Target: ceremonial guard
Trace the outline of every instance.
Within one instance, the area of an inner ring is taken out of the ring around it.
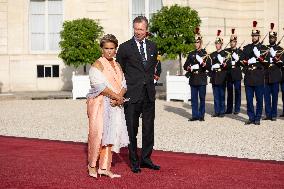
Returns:
[[[271,30],[269,33],[269,44],[268,48],[265,53],[265,84],[264,91],[265,111],[266,117],[262,119],[267,120],[269,120],[276,121],[277,113],[278,96],[279,90],[279,83],[282,79],[281,74],[281,67],[283,63],[280,58],[280,57],[277,56],[283,49],[279,46],[276,44],[277,40],[277,32],[273,31],[274,25],[274,23],[271,23],[270,26]]]
[[[191,88],[191,94],[192,114],[192,118],[188,120],[190,121],[194,121],[198,120],[200,121],[204,121],[205,107],[206,86],[207,84],[207,75],[206,70],[210,69],[210,64],[207,64],[206,62],[209,56],[207,54],[206,50],[202,48],[202,43],[203,43],[201,34],[200,33],[199,28],[196,28],[195,33],[195,47],[196,49],[194,51],[190,52],[184,65],[184,70],[186,70],[187,71],[186,76],[189,77],[189,84]]]
[[[211,77],[210,81],[212,84],[214,100],[214,111],[215,113],[211,116],[214,117],[224,117],[225,111],[225,89],[227,70],[226,72],[227,66],[227,54],[223,49],[222,51],[223,40],[220,35],[222,30],[218,30],[217,32],[217,36],[215,41],[216,51],[210,54],[210,58],[212,66],[211,65],[210,76]]]
[[[247,125],[251,124],[260,125],[260,121],[262,114],[263,104],[264,82],[264,67],[263,65],[264,59],[262,54],[266,49],[260,41],[260,30],[256,29],[257,22],[253,20],[253,27],[251,35],[252,37],[252,43],[245,46],[243,50],[244,56],[243,64],[245,65],[244,74],[245,74],[244,79],[245,88],[247,104],[247,112],[249,119],[245,124]],[[255,94],[256,98],[256,111],[254,108],[253,99]]]
[[[226,52],[230,54],[229,62],[228,60],[227,67],[228,67],[227,74],[227,103],[226,114],[233,114],[231,113],[237,114],[240,112],[241,100],[241,89],[242,71],[242,67],[241,61],[243,57],[242,54],[243,54],[241,49],[237,47],[237,36],[235,33],[235,29],[231,29],[230,44],[230,48],[225,49],[225,53]],[[235,98],[232,97],[235,92]],[[233,110],[233,103],[234,105],[234,113]]]

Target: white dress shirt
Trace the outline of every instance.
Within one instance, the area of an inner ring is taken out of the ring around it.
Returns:
[[[143,41],[143,45],[145,57],[146,61],[147,59],[147,54],[146,45],[145,38],[141,41]],[[140,45],[141,46],[138,40],[134,37],[136,43],[139,51],[141,55],[140,49]]]

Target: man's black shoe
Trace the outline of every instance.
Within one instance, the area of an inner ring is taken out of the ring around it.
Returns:
[[[199,119],[197,118],[191,118],[187,121],[197,121]]]
[[[254,124],[256,125],[260,125],[260,121],[255,121]]]
[[[214,114],[210,117],[219,117],[219,114]]]
[[[276,121],[278,119],[276,117],[272,117],[271,120],[272,121]]]
[[[262,120],[271,120],[273,118],[269,117],[265,116],[267,117],[262,118]]]
[[[237,115],[241,112],[235,112],[233,114]]]
[[[232,112],[226,111],[225,114],[232,114]]]
[[[220,114],[218,117],[222,118],[225,117],[225,114]]]
[[[246,123],[245,121],[245,125],[255,124],[254,123],[254,122],[250,120],[249,119]]]
[[[135,166],[136,167],[132,167],[131,170],[133,173],[140,173],[141,171],[141,169],[139,167]]]
[[[284,117],[284,113],[279,116],[280,117]]]
[[[202,118],[199,118],[199,121],[205,121],[204,117],[200,117]]]
[[[154,170],[160,170],[160,166],[156,165],[152,163],[150,164],[145,164],[147,163],[143,164],[140,164],[141,169],[142,168],[146,168]]]

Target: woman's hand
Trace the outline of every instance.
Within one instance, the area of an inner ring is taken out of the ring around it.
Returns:
[[[115,100],[111,100],[110,103],[111,106],[114,107],[118,105],[117,101]]]
[[[124,102],[124,98],[121,99],[123,100],[116,101],[118,106],[122,105]]]
[[[116,100],[113,100],[112,98],[111,102],[111,106],[113,107],[122,105],[124,102],[124,97],[120,95],[117,95]]]

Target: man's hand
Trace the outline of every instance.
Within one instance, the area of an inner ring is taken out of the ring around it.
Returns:
[[[217,63],[212,65],[212,69],[219,69],[220,68],[220,64]]]
[[[191,66],[188,66],[187,69],[188,72],[191,72],[192,71]]]
[[[194,70],[199,70],[199,64],[195,64],[191,66],[191,69]]]
[[[248,60],[248,64],[255,64],[256,63],[256,59],[257,58],[253,57]]]
[[[219,53],[217,56],[218,61],[219,61],[222,65],[224,61],[224,57],[222,57]]]
[[[254,47],[253,50],[254,53],[257,58],[260,58],[260,52],[257,47]]]
[[[239,56],[234,52],[232,55],[233,59],[234,57],[235,62],[238,62],[239,58]]]
[[[276,52],[273,48],[272,46],[270,49],[270,53],[272,57],[275,57],[276,56]]]
[[[201,65],[203,62],[202,56],[201,58],[197,53],[196,55],[196,59]]]
[[[154,80],[158,81],[160,77],[159,76],[154,74]]]

